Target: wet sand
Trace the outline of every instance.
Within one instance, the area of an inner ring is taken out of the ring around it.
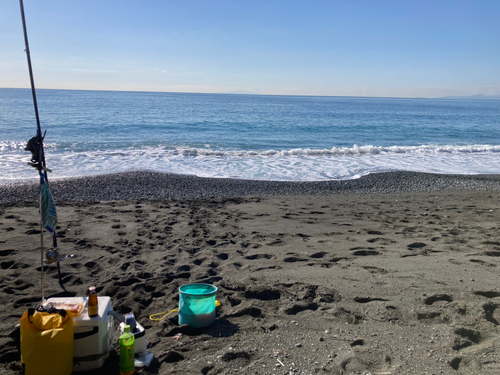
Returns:
[[[138,370],[139,374],[485,374],[500,373],[498,328],[500,320],[500,290],[498,276],[500,251],[500,178],[496,176],[447,176],[412,173],[386,173],[346,182],[296,183],[206,179],[144,172],[51,182],[58,211],[58,240],[61,253],[76,256],[61,262],[64,291],[58,283],[57,267],[46,266],[45,297],[60,295],[81,296],[90,285],[96,285],[99,295],[111,296],[114,309],[122,314],[133,312],[146,330],[147,349],[156,356],[151,367]],[[26,309],[40,301],[40,238],[35,185],[0,186],[0,258],[2,273],[0,288],[0,311],[2,331],[0,338],[0,373],[19,374],[21,366],[13,340],[8,336]],[[174,309],[178,306],[179,286],[201,282],[217,285],[220,304],[215,325],[200,330],[178,325],[175,313],[160,322],[149,321],[149,315]],[[112,353],[102,369],[91,373],[108,374],[118,372],[118,354]]]

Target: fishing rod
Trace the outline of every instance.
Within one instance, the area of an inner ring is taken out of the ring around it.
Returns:
[[[41,256],[41,285],[42,303],[44,300],[44,262],[43,225],[47,215],[51,215],[55,217],[55,223],[45,227],[51,232],[53,239],[53,244],[52,249],[47,252],[46,257],[48,263],[57,262],[58,273],[59,277],[59,284],[65,289],[62,283],[57,244],[57,239],[55,229],[55,224],[57,221],[57,216],[53,199],[48,189],[48,183],[47,172],[52,172],[46,165],[43,142],[46,132],[42,135],[41,127],[32,68],[28,38],[26,24],[23,0],[20,0],[20,6],[23,28],[25,44],[25,50],[27,58],[33,100],[37,127],[37,135],[29,140],[25,149],[27,151],[31,151],[32,155],[31,162],[27,163],[39,171],[41,192],[40,206]]]
[[[39,145],[37,145],[40,149],[40,155],[33,155],[40,157],[41,166],[46,168],[44,152],[43,151],[43,140],[40,121],[38,108],[36,94],[31,61],[29,45],[26,24],[23,0],[20,0],[20,5],[24,36],[25,44],[25,50],[26,54],[30,78],[31,88],[36,119],[37,127],[37,136],[39,139]],[[38,168],[38,169],[41,174],[42,169]]]

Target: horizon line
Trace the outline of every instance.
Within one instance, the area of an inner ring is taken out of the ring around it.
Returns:
[[[35,88],[35,90],[47,90],[70,91],[88,91],[111,92],[127,92],[150,93],[188,94],[215,95],[226,95],[271,96],[309,97],[321,97],[344,98],[369,98],[392,99],[469,99],[475,97],[479,97],[476,99],[493,100],[500,100],[500,95],[487,95],[482,93],[470,95],[456,95],[458,96],[449,95],[441,97],[408,97],[386,96],[364,96],[342,95],[321,95],[299,94],[263,94],[248,92],[197,92],[175,91],[161,91],[139,90],[125,90],[103,89],[78,89],[56,88]],[[29,87],[0,87],[0,89],[29,90],[33,89]]]

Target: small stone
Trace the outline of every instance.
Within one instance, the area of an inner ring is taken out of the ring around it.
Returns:
[[[320,342],[323,342],[324,340],[323,336],[322,338],[321,336],[319,339]]]
[[[295,346],[298,348],[302,347],[302,344],[301,343],[297,343]]]

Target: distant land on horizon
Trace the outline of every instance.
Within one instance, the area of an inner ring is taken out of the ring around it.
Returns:
[[[464,96],[449,96],[437,98],[435,99],[463,99],[482,100],[500,100],[500,95],[492,95],[476,94],[478,95]]]
[[[383,98],[406,99],[454,99],[477,100],[500,100],[500,95],[493,95],[475,94],[477,95],[461,96],[449,96],[432,98],[420,97],[387,97],[353,96],[351,98]],[[249,95],[263,95],[256,92],[239,90],[240,91],[235,91],[223,93],[224,94]],[[276,95],[279,96],[322,96],[320,95]],[[350,97],[352,96],[348,96],[340,95],[337,97]],[[336,95],[325,95],[331,97],[336,97]]]

